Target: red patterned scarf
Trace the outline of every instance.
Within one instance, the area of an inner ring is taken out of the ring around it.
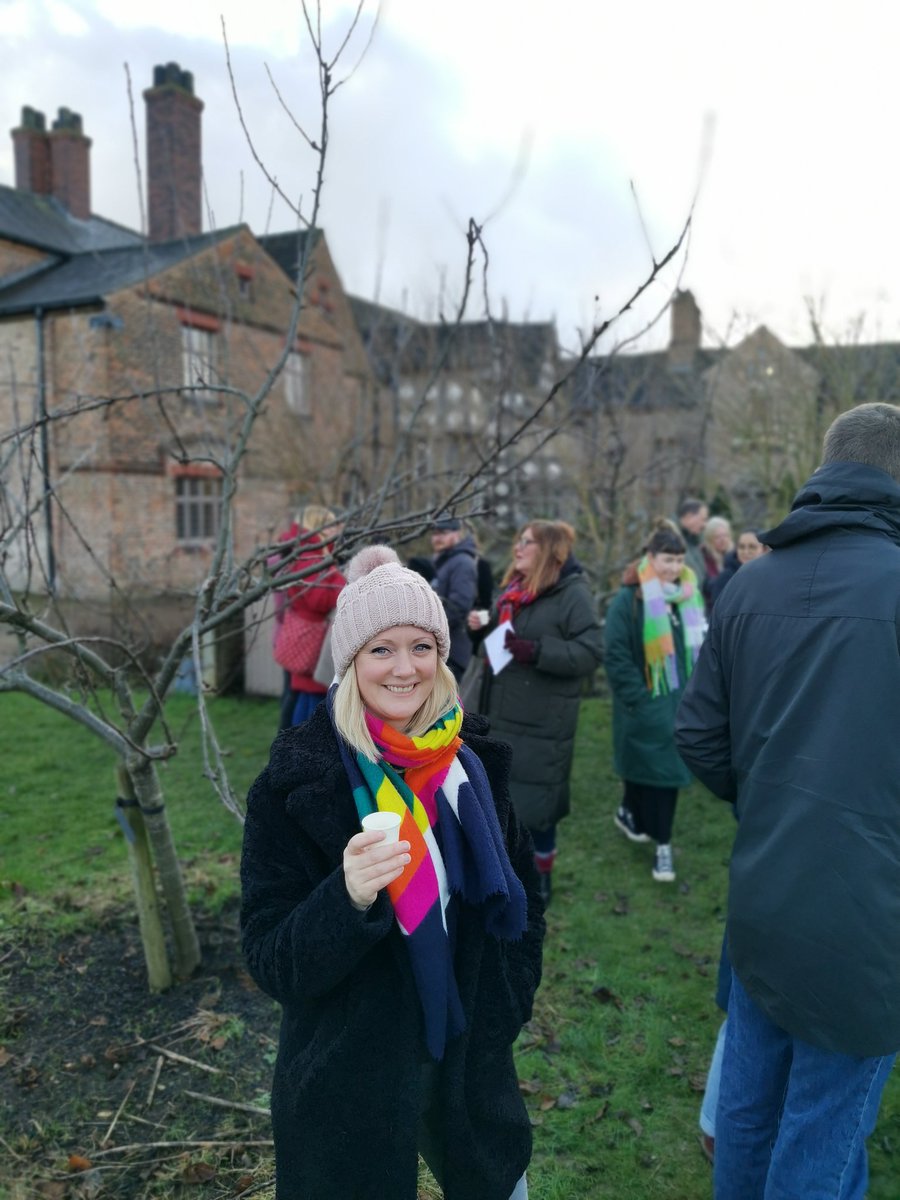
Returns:
[[[508,620],[514,623],[514,618],[522,608],[532,603],[537,595],[524,587],[524,577],[520,574],[516,574],[509,582],[497,601],[499,622]]]

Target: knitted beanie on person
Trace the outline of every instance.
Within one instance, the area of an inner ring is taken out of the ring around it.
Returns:
[[[448,657],[450,640],[448,621],[441,601],[426,580],[419,574],[403,566],[394,550],[384,544],[364,547],[350,560],[347,570],[347,584],[339,593],[332,631],[332,647],[337,678],[342,678],[360,649],[384,630],[398,626],[412,626],[428,631],[435,636],[439,656],[445,663]]]

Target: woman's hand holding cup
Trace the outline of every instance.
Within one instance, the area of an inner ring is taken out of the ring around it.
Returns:
[[[345,884],[352,903],[357,909],[365,910],[374,902],[379,891],[398,878],[410,861],[409,842],[399,840],[400,818],[398,814],[378,812],[363,818],[363,831],[353,836],[346,846],[343,857]]]

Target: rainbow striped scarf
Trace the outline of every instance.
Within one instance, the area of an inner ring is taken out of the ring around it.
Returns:
[[[465,1029],[466,1021],[454,973],[450,901],[454,896],[483,909],[486,929],[497,938],[516,939],[525,931],[527,907],[524,890],[509,861],[487,776],[479,759],[459,738],[463,710],[457,704],[421,736],[408,737],[367,712],[367,725],[381,756],[376,764],[355,752],[337,735],[360,819],[373,811],[392,811],[401,814],[400,839],[410,842],[410,863],[388,890],[400,931],[405,937],[422,1006],[426,1046],[433,1059],[441,1060],[447,1041]]]
[[[649,561],[646,555],[637,566],[644,608],[643,629],[643,645],[648,685],[653,697],[668,694],[682,686],[690,676],[697,660],[706,630],[704,606],[695,573],[686,565],[682,568],[679,587],[667,593]],[[682,619],[684,652],[683,679],[679,674],[674,638],[668,607],[671,602],[677,605]]]

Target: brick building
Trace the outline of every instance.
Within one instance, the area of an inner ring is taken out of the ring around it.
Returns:
[[[508,554],[510,532],[533,516],[572,519],[576,498],[568,468],[573,452],[564,396],[542,408],[562,370],[555,326],[552,322],[466,321],[455,324],[422,321],[358,297],[350,297],[351,307],[378,386],[381,441],[390,448],[399,431],[407,436],[411,469],[397,500],[408,511],[428,510],[486,462],[483,472],[466,493],[461,508],[490,514],[476,522],[485,552],[500,560]]]
[[[0,557],[12,588],[53,593],[80,615],[81,626],[106,627],[114,611],[141,612],[151,642],[165,637],[164,625],[180,620],[207,568],[221,513],[223,470],[247,410],[246,397],[257,395],[280,359],[291,325],[298,275],[286,271],[247,226],[202,231],[201,105],[189,74],[172,63],[157,69],[145,95],[147,127],[147,237],[90,212],[90,145],[79,116],[63,108],[49,132],[42,114],[27,108],[13,133],[16,185],[0,187],[0,437]],[[281,234],[279,247],[305,266],[303,307],[282,373],[272,388],[239,470],[233,517],[234,558],[238,561],[271,541],[302,499],[347,504],[365,482],[362,458],[344,450],[357,444],[372,392],[372,375],[323,233]],[[33,434],[17,442],[9,433],[34,422]]]
[[[679,500],[690,494],[702,495],[740,526],[767,528],[781,520],[797,490],[820,462],[823,432],[839,412],[866,401],[900,402],[900,345],[891,343],[828,345],[821,339],[806,347],[788,347],[763,325],[731,347],[703,347],[701,312],[690,291],[676,293],[670,309],[670,340],[667,349],[655,352],[591,357],[577,372],[568,391],[581,461],[577,474],[591,483],[584,491],[580,513],[595,535],[595,561],[612,574],[636,551],[655,517],[673,513]]]

